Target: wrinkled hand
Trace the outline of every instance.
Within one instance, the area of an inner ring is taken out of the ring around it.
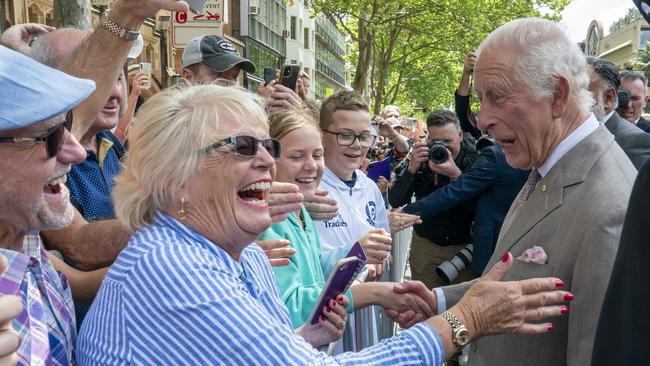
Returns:
[[[349,304],[349,299],[345,296],[341,294],[335,299],[330,300],[329,304],[324,309],[317,324],[309,324],[310,320],[304,325],[296,330],[296,333],[304,338],[306,342],[310,344],[317,349],[335,341],[341,338],[345,330],[345,324],[347,320],[347,315],[346,308]]]
[[[403,283],[394,285],[393,291],[398,294],[404,294],[409,293],[419,297],[425,302],[433,314],[437,313],[437,297],[435,293],[429,289],[420,281],[404,281]],[[410,309],[403,311],[391,308],[386,308],[384,311],[387,316],[397,323],[403,328],[408,328],[428,318],[423,313],[419,313]]]
[[[471,51],[466,55],[466,57],[464,61],[463,73],[468,75],[472,73],[473,73],[474,67],[476,60],[477,57],[475,52]]]
[[[447,148],[448,156],[446,161],[440,164],[436,164],[429,160],[428,163],[429,168],[434,172],[448,177],[452,179],[458,178],[463,172],[458,167],[454,161],[451,153]]]
[[[533,334],[544,333],[552,330],[552,323],[530,323],[530,321],[537,321],[550,317],[557,316],[568,312],[568,307],[557,304],[574,298],[569,292],[558,290],[564,285],[562,281],[556,278],[536,278],[519,281],[505,282],[499,282],[512,267],[513,259],[509,252],[504,257],[506,261],[501,260],[473,286],[469,289],[457,305],[449,310],[465,323],[472,338],[491,334],[512,333]]]
[[[326,191],[316,191],[315,194],[304,197],[304,205],[312,220],[317,221],[325,221],[333,219],[337,216],[338,212],[337,201],[327,196],[330,194]]]
[[[281,239],[277,240],[259,240],[255,242],[262,248],[269,259],[271,266],[285,266],[290,264],[290,260],[286,257],[296,254],[296,250],[288,245],[291,243],[288,240]]]
[[[426,319],[435,315],[434,311],[437,306],[432,306],[431,301],[435,302],[435,296],[432,296],[430,291],[421,283],[416,281],[407,281],[418,283],[414,285],[407,284],[385,283],[388,287],[388,293],[380,298],[380,304],[385,310],[386,315],[394,319],[391,315],[407,313],[416,315],[420,319]]]
[[[367,264],[383,264],[384,259],[389,256],[392,245],[392,238],[382,229],[372,229],[361,239],[359,241],[367,257]]]
[[[427,162],[429,158],[430,151],[425,140],[414,144],[412,148],[409,164],[407,169],[411,174],[415,174],[421,166],[423,162]]]
[[[423,223],[419,216],[402,212],[403,208],[400,207],[396,210],[388,212],[389,225],[392,233],[394,233],[417,224]]]
[[[279,182],[273,181],[268,198],[269,209],[273,223],[276,223],[284,221],[287,213],[299,211],[303,200],[303,196],[300,192],[298,186],[290,183]]]
[[[29,54],[31,51],[30,42],[40,34],[50,32],[56,29],[56,28],[50,26],[34,23],[24,23],[15,25],[7,29],[2,35],[0,39],[0,42],[13,49],[24,54]]]
[[[275,83],[273,86],[274,91],[271,95],[271,99],[266,102],[267,110],[272,110],[270,111],[276,110],[299,109],[303,108],[302,100],[295,91],[288,88],[283,85]]]
[[[131,94],[139,96],[146,85],[149,81],[149,76],[143,73],[139,73],[134,76],[134,77],[131,84],[132,89],[131,90]]]
[[[17,356],[16,351],[20,344],[20,338],[11,325],[11,321],[18,317],[22,311],[22,303],[19,297],[11,295],[0,295],[0,366],[11,366],[16,364],[17,360]],[[6,263],[4,257],[0,256],[0,275],[4,274]]]

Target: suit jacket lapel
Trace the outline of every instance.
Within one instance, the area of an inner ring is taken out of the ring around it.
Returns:
[[[602,124],[598,129],[586,137],[557,162],[543,179],[537,185],[534,191],[521,209],[508,231],[500,233],[496,248],[487,270],[498,260],[503,253],[510,250],[536,225],[552,212],[562,205],[564,197],[564,188],[582,183],[590,172],[592,167],[606,148],[614,141],[614,137]],[[519,197],[519,194],[507,215],[512,215],[513,208]],[[606,144],[601,144],[597,141],[606,141]]]

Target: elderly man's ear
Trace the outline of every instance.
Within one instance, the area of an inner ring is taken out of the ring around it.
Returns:
[[[570,93],[570,89],[569,82],[567,78],[563,76],[556,76],[557,83],[556,84],[556,88],[553,99],[552,108],[552,118],[558,118],[562,117],[565,113]]]

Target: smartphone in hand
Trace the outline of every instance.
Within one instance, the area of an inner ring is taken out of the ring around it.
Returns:
[[[276,69],[274,68],[264,68],[264,76],[263,74],[264,80],[264,84],[265,86],[269,84],[272,81],[276,79]]]
[[[279,83],[288,88],[295,91],[298,78],[299,77],[301,68],[300,65],[287,64],[283,66],[280,76]]]

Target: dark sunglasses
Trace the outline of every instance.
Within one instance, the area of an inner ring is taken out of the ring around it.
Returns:
[[[47,153],[48,159],[55,157],[63,144],[63,140],[66,130],[70,131],[72,126],[73,118],[72,110],[67,112],[67,113],[64,121],[50,128],[44,136],[38,137],[0,137],[0,143],[13,143],[27,145],[32,145],[38,142],[42,142],[45,144]]]
[[[233,136],[212,144],[203,150],[205,152],[228,145],[233,145],[232,152],[237,155],[244,157],[256,157],[258,150],[258,145],[262,145],[275,160],[279,159],[281,150],[280,142],[278,140],[270,138],[269,139],[259,140],[255,137],[243,135]]]

